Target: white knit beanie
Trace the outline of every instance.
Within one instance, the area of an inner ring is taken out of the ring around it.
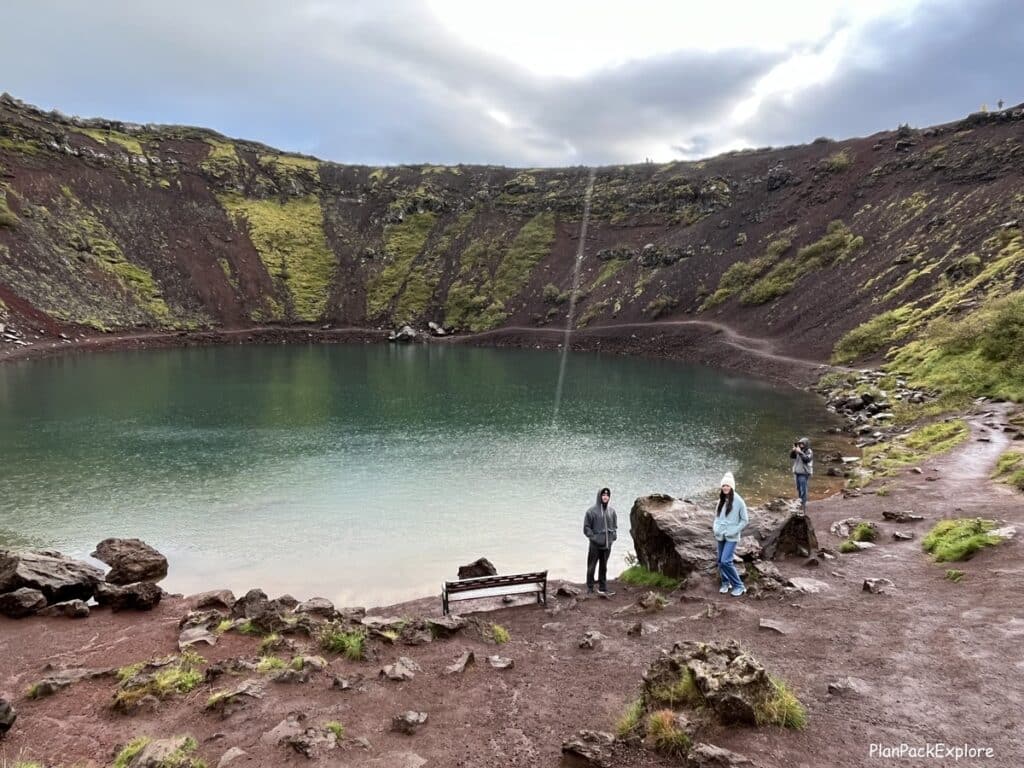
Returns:
[[[733,474],[730,472],[726,472],[722,478],[720,485],[727,485],[735,491],[735,482]]]

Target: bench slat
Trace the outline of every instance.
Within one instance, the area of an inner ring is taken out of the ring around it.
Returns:
[[[449,600],[454,601],[460,600],[482,598],[498,596],[509,594],[527,594],[540,592],[544,589],[541,584],[521,584],[497,587],[479,587],[472,590],[467,590],[460,592],[449,592]]]

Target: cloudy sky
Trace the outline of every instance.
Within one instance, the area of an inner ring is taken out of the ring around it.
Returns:
[[[869,134],[905,123],[921,126],[952,120],[987,104],[1024,102],[1024,3],[1020,0],[675,0],[515,0],[376,0],[179,0],[155,3],[119,0],[43,0],[7,4],[0,29],[0,90],[46,109],[132,121],[202,125],[230,135],[345,163],[491,163],[517,166],[586,165],[702,157],[738,147],[780,145]]]

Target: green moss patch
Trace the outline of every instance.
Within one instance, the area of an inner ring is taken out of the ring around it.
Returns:
[[[206,661],[195,652],[185,652],[179,657],[144,663],[141,667],[134,665],[119,670],[120,683],[114,697],[113,707],[119,711],[130,712],[145,698],[151,696],[157,699],[164,699],[176,694],[188,693],[203,682],[204,674],[197,667]]]
[[[901,468],[917,464],[926,458],[949,450],[967,439],[969,432],[967,424],[962,420],[956,419],[922,426],[905,435],[894,438],[891,442],[865,447],[863,454],[863,463],[875,476],[890,476]]]
[[[902,307],[880,314],[846,333],[835,345],[831,361],[838,363],[845,363],[888,348],[911,333],[912,329],[908,324],[913,312],[912,307]]]
[[[722,274],[716,291],[707,298],[699,309],[703,311],[722,303],[730,297],[747,289],[788,250],[792,244],[788,238],[779,238],[768,244],[764,255],[748,261],[741,261],[733,264]]]
[[[402,222],[387,226],[384,233],[385,255],[387,262],[382,270],[369,283],[367,297],[367,316],[374,317],[383,314],[389,307],[392,301],[409,274],[413,261],[422,250],[430,233],[436,222],[436,215],[430,212],[408,214]]]
[[[922,541],[923,550],[932,555],[936,562],[949,562],[966,560],[973,556],[979,549],[997,544],[1003,540],[989,533],[997,527],[995,521],[978,518],[960,518],[940,521],[932,528]]]
[[[311,322],[322,319],[326,310],[327,299],[336,266],[334,256],[327,244],[323,226],[323,216],[318,198],[312,195],[283,202],[250,199],[237,194],[219,195],[220,202],[240,227],[247,228],[251,240],[265,267],[287,297],[287,317],[272,318]]]
[[[352,660],[357,661],[365,658],[366,644],[366,633],[362,630],[344,630],[332,625],[325,625],[321,631],[319,638],[321,646],[325,650],[343,655]]]
[[[854,235],[842,221],[837,220],[829,223],[825,235],[817,241],[799,249],[794,257],[779,262],[767,274],[752,285],[741,297],[741,303],[748,305],[757,305],[766,303],[788,293],[798,280],[805,275],[848,258],[853,253],[863,245],[863,237]]]
[[[647,723],[647,735],[656,750],[662,753],[675,757],[682,757],[688,752],[691,746],[691,738],[678,724],[676,713],[670,709],[654,711],[649,717]]]
[[[774,725],[794,729],[803,729],[807,723],[807,712],[796,696],[788,687],[784,681],[774,677],[769,677],[773,693],[755,705],[755,713],[758,725]]]

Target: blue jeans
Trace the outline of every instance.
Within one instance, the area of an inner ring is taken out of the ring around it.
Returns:
[[[743,587],[743,583],[733,562],[734,553],[738,542],[734,541],[730,541],[716,540],[718,547],[717,563],[721,579],[722,586],[728,585],[733,588]]]
[[[806,506],[807,500],[808,485],[809,475],[805,474],[795,474],[797,493],[803,505]]]

